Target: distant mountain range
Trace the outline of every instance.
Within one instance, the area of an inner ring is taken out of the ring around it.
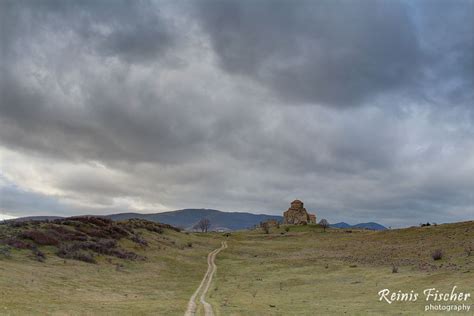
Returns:
[[[196,223],[203,218],[209,219],[211,224],[211,230],[234,230],[250,228],[258,224],[262,221],[273,219],[280,221],[284,220],[282,216],[277,216],[261,214],[257,214],[237,212],[226,212],[210,209],[185,209],[175,211],[151,214],[127,213],[116,214],[105,216],[114,220],[124,220],[132,218],[139,218],[168,224],[186,229],[191,230]]]
[[[355,225],[351,225],[344,222],[340,222],[338,223],[329,225],[334,228],[348,229],[351,228],[360,229],[379,230],[384,230],[388,229],[384,226],[374,222],[362,223],[357,224]]]
[[[256,214],[240,212],[226,212],[210,209],[185,209],[181,210],[159,213],[148,214],[134,213],[122,213],[103,216],[115,220],[125,220],[133,218],[138,218],[168,224],[188,230],[192,230],[194,226],[203,218],[209,219],[211,226],[210,230],[220,230],[224,231],[231,230],[236,230],[250,228],[264,221],[272,219],[282,222],[284,217],[280,216],[260,214]],[[335,228],[352,228],[376,230],[386,230],[384,226],[373,222],[350,225],[344,222],[329,225]],[[15,221],[36,220],[54,220],[62,217],[54,216],[33,216],[14,219]]]
[[[51,220],[63,218],[65,217],[57,216],[29,216],[27,217],[20,217],[6,220],[9,221],[21,222],[28,221],[40,221]]]

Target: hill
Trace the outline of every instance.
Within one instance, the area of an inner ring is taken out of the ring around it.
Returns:
[[[185,209],[181,210],[151,214],[129,213],[124,213],[108,215],[107,217],[113,220],[126,220],[132,218],[138,218],[156,222],[164,223],[188,230],[192,230],[193,227],[200,219],[205,218],[209,219],[211,224],[211,230],[237,230],[250,228],[258,224],[262,221],[273,219],[279,221],[283,220],[282,216],[277,216],[261,214],[255,214],[240,212],[226,212],[210,209]]]
[[[38,222],[0,222],[0,280],[4,313],[11,315],[37,314],[80,315],[125,315],[136,314],[183,315],[190,297],[198,287],[206,271],[208,254],[220,246],[222,240],[227,240],[228,248],[219,253],[216,262],[218,271],[212,282],[207,300],[215,309],[216,315],[313,315],[314,311],[326,315],[420,315],[424,312],[425,301],[384,303],[379,301],[376,293],[385,288],[406,291],[413,290],[422,294],[424,289],[435,288],[447,293],[455,286],[464,293],[473,293],[474,253],[474,222],[467,222],[381,231],[333,229],[324,230],[318,225],[295,226],[287,225],[271,228],[268,234],[260,229],[238,231],[229,234],[180,232],[168,226],[142,220],[112,221],[101,218],[78,219],[77,218]],[[442,256],[435,260],[432,253],[441,250]],[[472,298],[464,304],[472,304]],[[197,314],[204,315],[202,308]]]
[[[361,223],[355,225],[351,225],[344,222],[343,222],[338,223],[329,225],[334,228],[346,229],[351,228],[361,229],[376,230],[384,230],[388,229],[384,226],[375,222]]]
[[[220,244],[221,235],[192,234],[181,232],[173,227],[143,220],[132,220],[116,222],[105,218],[95,217],[78,217],[44,221],[26,221],[20,222],[10,221],[0,223],[0,269],[1,315],[182,315],[190,295],[207,267],[206,257],[209,252]]]
[[[145,214],[141,213],[121,213],[102,216],[117,221],[121,221],[136,218],[167,224],[187,230],[192,230],[194,225],[202,218],[206,218],[210,220],[211,224],[210,230],[217,231],[231,231],[251,228],[263,221],[273,219],[282,222],[283,216],[260,214],[255,214],[243,212],[224,212],[212,209],[184,209],[180,210],[158,213]],[[351,225],[344,222],[329,225],[332,227],[345,229],[349,228],[375,230],[383,230],[388,229],[382,225],[373,222]],[[13,221],[38,221],[60,219],[64,217],[52,216],[32,216],[13,219]]]
[[[23,217],[15,218],[7,220],[8,221],[24,222],[31,221],[39,221],[52,220],[64,218],[65,217],[57,216],[30,216],[26,217]]]

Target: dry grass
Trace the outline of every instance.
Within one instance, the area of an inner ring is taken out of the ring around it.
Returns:
[[[190,296],[194,292],[207,268],[207,253],[218,246],[223,238],[227,238],[229,248],[219,254],[216,261],[218,269],[207,300],[212,303],[218,315],[289,315],[340,314],[363,315],[397,314],[416,315],[422,313],[424,302],[389,304],[379,302],[377,294],[383,288],[421,291],[429,286],[449,291],[454,284],[465,292],[474,293],[474,257],[466,251],[474,239],[474,222],[462,223],[377,232],[354,230],[350,233],[344,230],[328,229],[325,234],[319,226],[272,228],[267,235],[262,230],[234,232],[226,236],[214,233],[201,234],[183,233],[161,226],[161,234],[138,223],[121,228],[134,230],[130,237],[116,239],[117,247],[147,258],[143,261],[129,261],[99,252],[95,257],[97,265],[61,258],[55,255],[57,246],[37,246],[47,256],[43,263],[33,257],[31,248],[17,249],[8,246],[7,255],[0,255],[0,314],[107,315],[183,315]],[[70,244],[83,241],[74,239],[84,235],[72,233],[76,224],[62,226],[69,231],[61,234],[70,237]],[[17,231],[32,229],[46,230],[52,227],[36,225],[8,228]],[[434,262],[430,254],[437,249],[444,249],[443,258]],[[0,238],[10,238],[13,234],[0,226]],[[17,239],[33,246],[31,239]],[[399,273],[392,273],[394,265]]]
[[[398,314],[415,315],[423,313],[425,301],[389,304],[378,301],[378,291],[387,288],[393,291],[413,289],[422,293],[425,288],[435,287],[449,292],[454,285],[466,292],[474,293],[474,259],[466,254],[464,245],[474,239],[474,222],[463,223],[378,232],[358,230],[347,233],[343,230],[330,229],[325,233],[318,226],[291,227],[289,232],[281,234],[285,229],[274,229],[268,236],[260,231],[234,233],[229,241],[229,248],[217,258],[218,268],[215,283],[215,290],[211,292],[210,300],[221,315],[310,315],[314,314],[335,315],[363,315]],[[447,249],[441,260],[433,261],[430,253],[437,248]],[[392,273],[395,265],[398,273]]]
[[[221,236],[189,234],[182,233],[172,229],[162,227],[159,234],[149,227],[138,228],[138,224],[134,223],[134,232],[139,233],[140,238],[147,241],[147,247],[129,238],[114,240],[118,248],[148,258],[144,260],[132,261],[110,255],[105,249],[113,244],[103,245],[93,258],[97,265],[75,260],[61,258],[56,255],[57,250],[56,246],[40,246],[41,252],[46,256],[43,262],[37,261],[31,249],[20,249],[10,248],[8,256],[0,256],[0,315],[108,315],[112,314],[125,315],[183,315],[187,301],[198,285],[207,267],[206,259],[207,253],[219,245]],[[31,225],[11,228],[0,225],[0,237],[10,237],[26,229],[32,229]],[[88,243],[86,248],[96,246],[90,241],[71,241],[63,245],[73,245],[77,243]],[[47,229],[51,223],[34,224],[35,229]],[[76,256],[86,256],[90,253],[81,248]],[[73,229],[74,225],[65,225],[66,229]],[[187,246],[192,243],[192,248]]]

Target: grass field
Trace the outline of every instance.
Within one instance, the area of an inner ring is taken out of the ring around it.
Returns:
[[[221,240],[227,238],[229,247],[219,254],[216,261],[218,268],[208,298],[217,315],[294,315],[335,314],[361,315],[374,314],[413,315],[422,314],[426,303],[422,294],[424,289],[433,287],[449,293],[454,285],[460,291],[474,295],[474,253],[468,256],[468,246],[474,247],[474,221],[426,227],[376,232],[357,230],[351,231],[332,229],[325,232],[318,226],[292,226],[287,233],[282,226],[265,234],[260,230],[234,232],[228,238],[219,233],[202,234],[178,232],[166,229],[160,234],[142,230],[141,234],[149,243],[148,247],[142,247],[125,238],[120,240],[121,247],[147,257],[146,261],[139,260],[133,261],[102,255],[97,256],[97,265],[57,257],[53,246],[39,247],[47,255],[44,262],[35,261],[29,250],[12,250],[11,257],[0,256],[0,315],[42,314],[61,315],[109,314],[122,315],[183,315],[190,296],[194,292],[207,268],[206,257],[208,252],[218,247]],[[377,293],[385,287],[395,292],[399,290],[420,292],[421,296],[416,302],[380,302]],[[437,249],[443,250],[443,259],[434,261],[430,254]],[[398,273],[392,273],[393,264],[398,268]],[[465,304],[474,304],[471,297]]]
[[[218,272],[210,299],[220,315],[302,315],[319,314],[378,315],[382,314],[405,315],[422,314],[427,303],[422,296],[415,302],[380,302],[377,293],[381,290],[387,288],[394,292],[401,290],[407,292],[413,290],[422,294],[424,289],[435,287],[449,293],[454,285],[464,292],[474,293],[474,253],[469,257],[465,249],[474,239],[474,222],[379,232],[334,230],[324,231],[316,226],[291,227],[289,232],[282,235],[283,229],[276,229],[268,235],[257,232],[242,232],[234,234],[229,242],[229,248],[218,257],[217,264],[221,268]],[[431,252],[439,248],[445,253],[441,260],[435,261],[431,258]],[[392,273],[393,263],[398,267],[398,273]],[[474,304],[472,297],[466,304]]]
[[[79,261],[59,258],[54,253],[53,246],[41,247],[47,257],[45,262],[39,262],[32,258],[29,250],[13,250],[11,258],[0,258],[0,315],[95,315],[99,314],[130,315],[183,315],[186,305],[207,267],[206,259],[207,253],[219,245],[221,236],[207,236],[196,234],[187,234],[165,229],[163,234],[142,231],[143,237],[150,242],[146,249],[126,240],[120,241],[122,247],[147,257],[147,261],[131,261],[105,256],[98,256],[98,264],[92,264]]]

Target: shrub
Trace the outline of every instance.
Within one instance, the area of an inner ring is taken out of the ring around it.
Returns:
[[[166,224],[159,223],[145,220],[141,219],[133,218],[135,219],[130,219],[127,221],[117,223],[122,227],[124,227],[130,230],[134,228],[137,229],[145,229],[149,231],[154,232],[161,234],[164,232],[164,229],[170,229],[179,232],[181,231],[181,228],[179,228]]]
[[[442,259],[443,255],[443,253],[441,249],[436,249],[436,250],[432,252],[431,257],[432,255],[433,260],[438,260]]]
[[[188,242],[187,245],[187,247],[192,248],[193,247],[193,243],[192,242]]]
[[[48,234],[53,236],[59,240],[64,241],[85,241],[89,238],[88,237],[87,235],[79,231],[68,229],[61,226],[51,225],[50,225],[48,230],[47,231]]]
[[[19,235],[19,237],[32,240],[33,241],[37,244],[42,245],[57,245],[60,243],[57,239],[50,235],[38,230],[28,230],[30,231],[25,231]]]
[[[261,227],[263,230],[265,234],[269,234],[270,230],[270,227],[268,223],[267,222],[263,222],[262,224],[261,222]]]
[[[7,258],[11,257],[11,248],[8,246],[1,246],[0,249],[0,255]]]
[[[467,246],[465,249],[465,254],[466,252],[467,256],[471,256],[471,255],[474,250],[472,246]]]
[[[97,253],[102,254],[106,254],[104,255],[110,254],[117,245],[117,241],[112,239],[102,239],[95,242],[85,242],[81,244],[83,250],[84,249],[89,249]]]
[[[139,235],[137,234],[132,235],[130,238],[133,242],[134,242],[138,244],[146,247],[147,245],[148,247],[148,242],[143,238]]]
[[[112,255],[116,257],[121,259],[138,260],[142,260],[145,258],[133,252],[125,251],[120,249],[116,249],[111,251],[110,255]]]
[[[55,219],[57,220],[53,220],[52,223],[60,225],[64,225],[69,226],[78,227],[82,225],[82,223],[78,221],[69,220],[59,219]]]
[[[62,258],[68,259],[72,259],[90,263],[96,263],[96,261],[93,255],[88,252],[82,250],[88,248],[85,248],[84,243],[72,243],[74,244],[65,245],[61,245],[56,254],[57,255]]]
[[[44,261],[46,258],[45,254],[36,247],[35,246],[31,249],[32,251],[32,253],[35,259],[40,262],[44,262]]]
[[[32,245],[31,244],[15,238],[11,238],[6,241],[6,244],[10,246],[19,249],[31,249],[32,247]]]
[[[289,232],[290,231],[290,227],[288,226],[286,226],[285,229],[286,232]]]
[[[394,265],[392,265],[392,273],[398,273],[398,266]]]
[[[10,220],[5,223],[10,227],[15,228],[19,228],[29,226],[29,222],[27,221],[20,221]]]
[[[72,259],[73,259],[89,263],[93,263],[93,264],[97,263],[97,262],[92,254],[85,252],[77,252],[76,254],[75,252],[71,258]]]
[[[100,239],[95,241],[77,242],[65,245],[61,245],[56,253],[59,257],[64,258],[68,258],[80,260],[84,261],[85,260],[75,258],[77,254],[84,254],[83,250],[87,250],[95,252],[99,254],[114,256],[123,259],[129,259],[134,260],[141,259],[144,258],[132,252],[128,252],[121,249],[117,248],[117,244],[116,240],[110,239]]]
[[[112,220],[108,219],[108,218],[92,216],[79,216],[77,217],[70,217],[69,220],[74,221],[76,221],[97,226],[102,227],[108,226],[112,224]]]

